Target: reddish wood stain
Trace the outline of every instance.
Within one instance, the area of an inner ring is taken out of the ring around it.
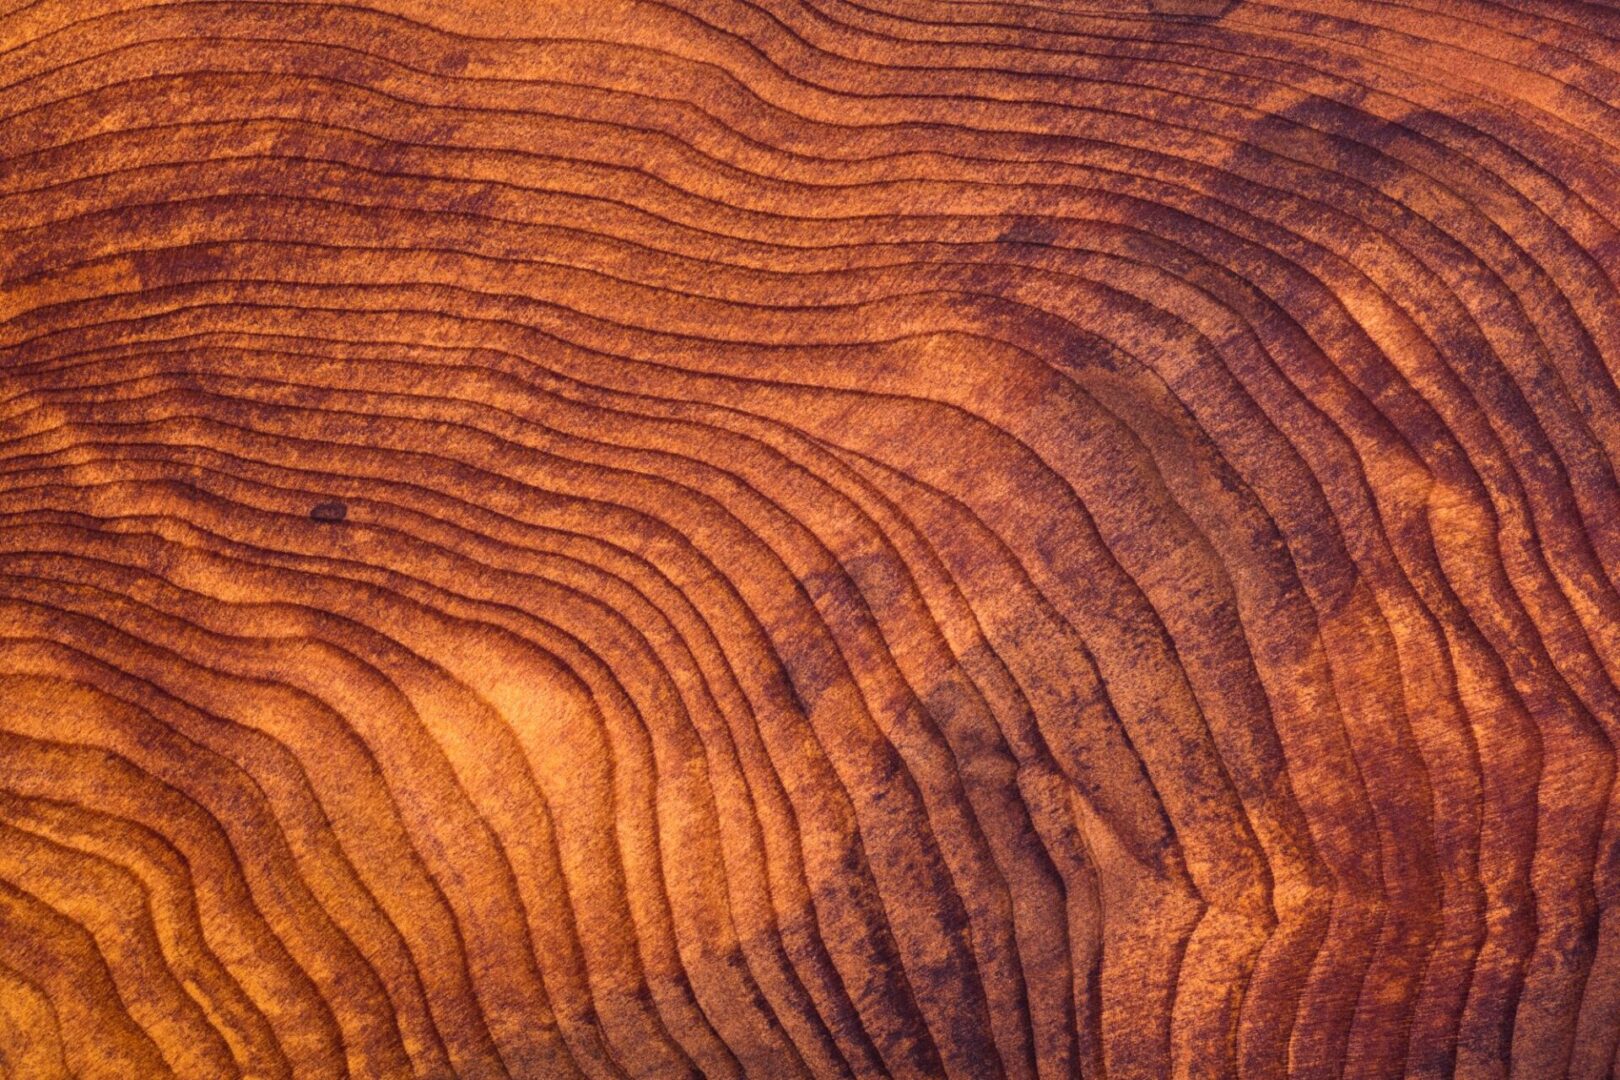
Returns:
[[[1620,10],[1577,0],[500,0],[363,0],[359,4],[0,0],[0,1072],[9,1077],[1256,1077],[1609,1077],[1620,1032],[1620,851],[1613,808],[1620,713]]]

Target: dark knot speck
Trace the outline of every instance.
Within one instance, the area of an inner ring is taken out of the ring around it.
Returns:
[[[334,500],[317,503],[309,512],[309,517],[314,521],[334,523],[343,521],[346,517],[348,510],[346,503]]]

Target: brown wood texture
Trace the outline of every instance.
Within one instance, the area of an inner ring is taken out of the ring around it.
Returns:
[[[1614,801],[1620,690],[1620,9],[1572,0],[363,0],[353,3],[0,0],[0,1071],[7,1077],[951,1078],[1610,1077],[1620,1034],[1620,847]]]

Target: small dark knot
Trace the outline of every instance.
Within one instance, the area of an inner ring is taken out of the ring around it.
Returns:
[[[309,511],[309,517],[313,520],[321,522],[334,523],[343,521],[346,517],[348,508],[345,502],[335,500],[318,503]]]

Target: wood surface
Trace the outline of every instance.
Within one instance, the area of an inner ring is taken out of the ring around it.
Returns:
[[[1620,703],[1620,8],[1567,0],[359,0],[353,3],[0,0],[0,1072],[8,1077],[1013,1078],[1610,1077],[1620,1034],[1620,852],[1615,785]]]

